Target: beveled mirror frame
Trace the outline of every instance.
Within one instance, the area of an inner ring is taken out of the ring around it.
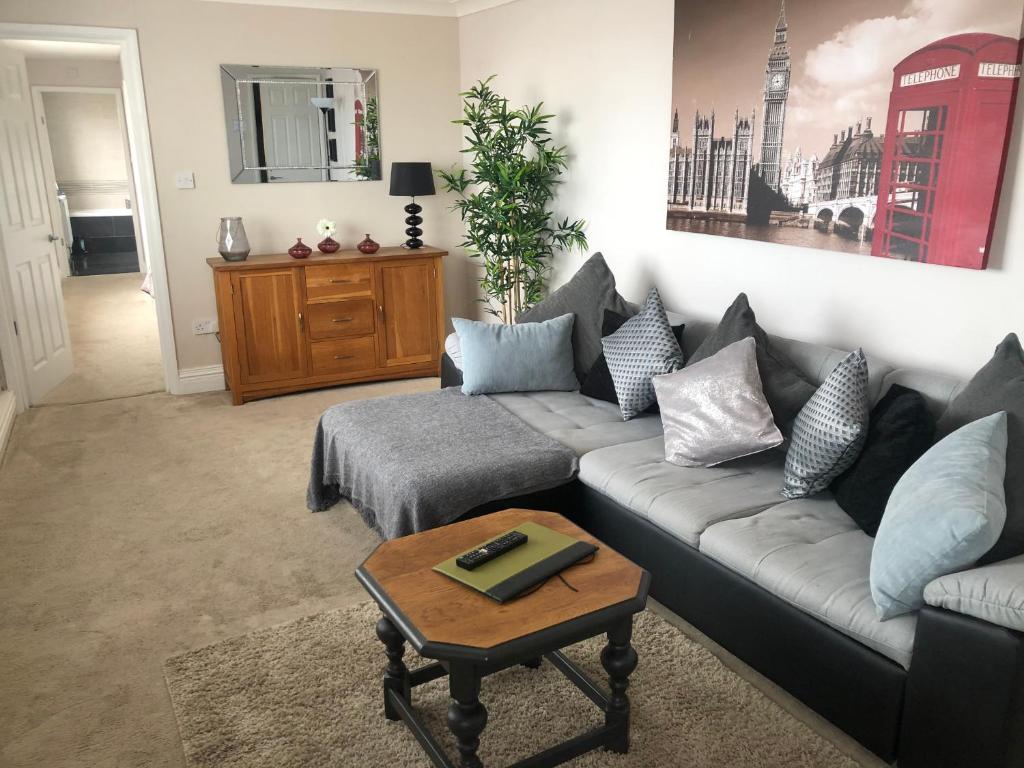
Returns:
[[[266,183],[332,181],[372,181],[381,179],[381,159],[378,79],[376,70],[339,67],[324,68],[246,65],[220,65],[231,178],[233,183]]]

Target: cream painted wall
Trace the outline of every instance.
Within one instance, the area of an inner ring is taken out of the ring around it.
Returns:
[[[25,58],[28,80],[31,85],[106,87],[120,88],[122,83],[119,61],[73,58]]]
[[[402,206],[409,201],[388,197],[387,182],[238,185],[230,184],[218,65],[222,63],[317,66],[358,66],[378,69],[380,77],[382,147],[385,175],[394,160],[430,160],[437,168],[459,162],[460,132],[448,122],[459,114],[458,29],[456,19],[271,7],[179,0],[5,0],[0,6],[0,21],[122,27],[138,29],[168,272],[179,367],[186,369],[219,363],[219,346],[213,335],[193,336],[190,329],[192,319],[216,317],[210,271],[204,259],[216,255],[215,237],[219,216],[242,215],[255,252],[283,252],[300,235],[315,243],[315,222],[323,216],[337,220],[342,245],[353,247],[368,231],[382,244],[396,244],[405,240]],[[450,201],[441,195],[423,199],[425,241],[454,252],[446,262],[448,312],[463,313],[471,306],[465,259],[454,251],[462,230],[456,215],[447,211]],[[187,170],[195,173],[196,190],[176,190],[174,173]]]
[[[129,193],[129,172],[116,93],[66,92],[42,92],[42,97],[51,149],[55,176],[58,183],[87,181],[123,182],[123,192],[80,191],[68,193],[69,206],[72,212],[83,209],[112,208],[125,208]]]
[[[988,359],[996,343],[1009,331],[1024,332],[1024,155],[1020,152],[1024,100],[1018,99],[1017,133],[1012,146],[988,271],[973,271],[666,231],[664,220],[673,38],[674,0],[522,0],[459,19],[462,85],[493,73],[499,75],[495,86],[516,103],[539,100],[559,116],[556,139],[569,145],[572,168],[558,205],[566,215],[586,217],[591,247],[604,252],[627,298],[640,300],[651,283],[657,285],[669,308],[703,318],[717,318],[739,291],[747,291],[761,323],[773,333],[850,348],[857,345],[900,364],[969,375]],[[557,263],[554,283],[563,282],[584,259],[576,254]],[[544,29],[558,34],[538,34],[537,18],[544,17]]]

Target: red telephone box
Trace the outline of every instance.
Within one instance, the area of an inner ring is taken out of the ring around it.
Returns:
[[[886,128],[872,250],[872,255],[977,269],[986,267],[1008,144],[1020,71],[1021,42],[1005,36],[975,33],[943,38],[913,53],[895,67]]]
[[[355,112],[355,120],[354,118],[355,131],[354,135],[355,141],[355,157],[358,161],[362,158],[364,145],[364,115],[362,102],[357,99],[354,104]]]

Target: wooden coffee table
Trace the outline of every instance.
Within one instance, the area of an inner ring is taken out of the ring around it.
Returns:
[[[522,761],[513,768],[544,768],[557,765],[599,747],[625,754],[629,747],[629,721],[628,678],[637,665],[637,654],[630,644],[633,615],[645,609],[650,575],[561,516],[550,512],[510,509],[381,544],[356,571],[356,576],[384,612],[375,629],[386,650],[387,666],[383,681],[385,717],[405,722],[436,767],[456,767],[414,711],[411,694],[413,687],[448,675],[451,701],[447,715],[448,726],[455,736],[461,768],[482,768],[477,752],[488,714],[479,697],[484,676],[518,664],[537,667],[545,657],[604,712],[604,724]],[[562,572],[567,584],[555,577],[534,592],[503,605],[432,570],[442,560],[492,538],[528,520],[600,546],[594,560]],[[600,659],[610,681],[608,695],[559,650],[566,646],[606,632],[608,640]],[[437,660],[410,672],[403,661],[406,640],[424,658]]]

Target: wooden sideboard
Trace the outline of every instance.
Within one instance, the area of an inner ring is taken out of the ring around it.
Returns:
[[[259,398],[345,383],[438,375],[444,334],[442,250],[426,247],[414,251],[392,246],[369,256],[352,249],[328,255],[317,253],[301,261],[284,254],[250,256],[245,262],[228,262],[218,257],[206,260],[213,270],[225,377],[235,405]]]

